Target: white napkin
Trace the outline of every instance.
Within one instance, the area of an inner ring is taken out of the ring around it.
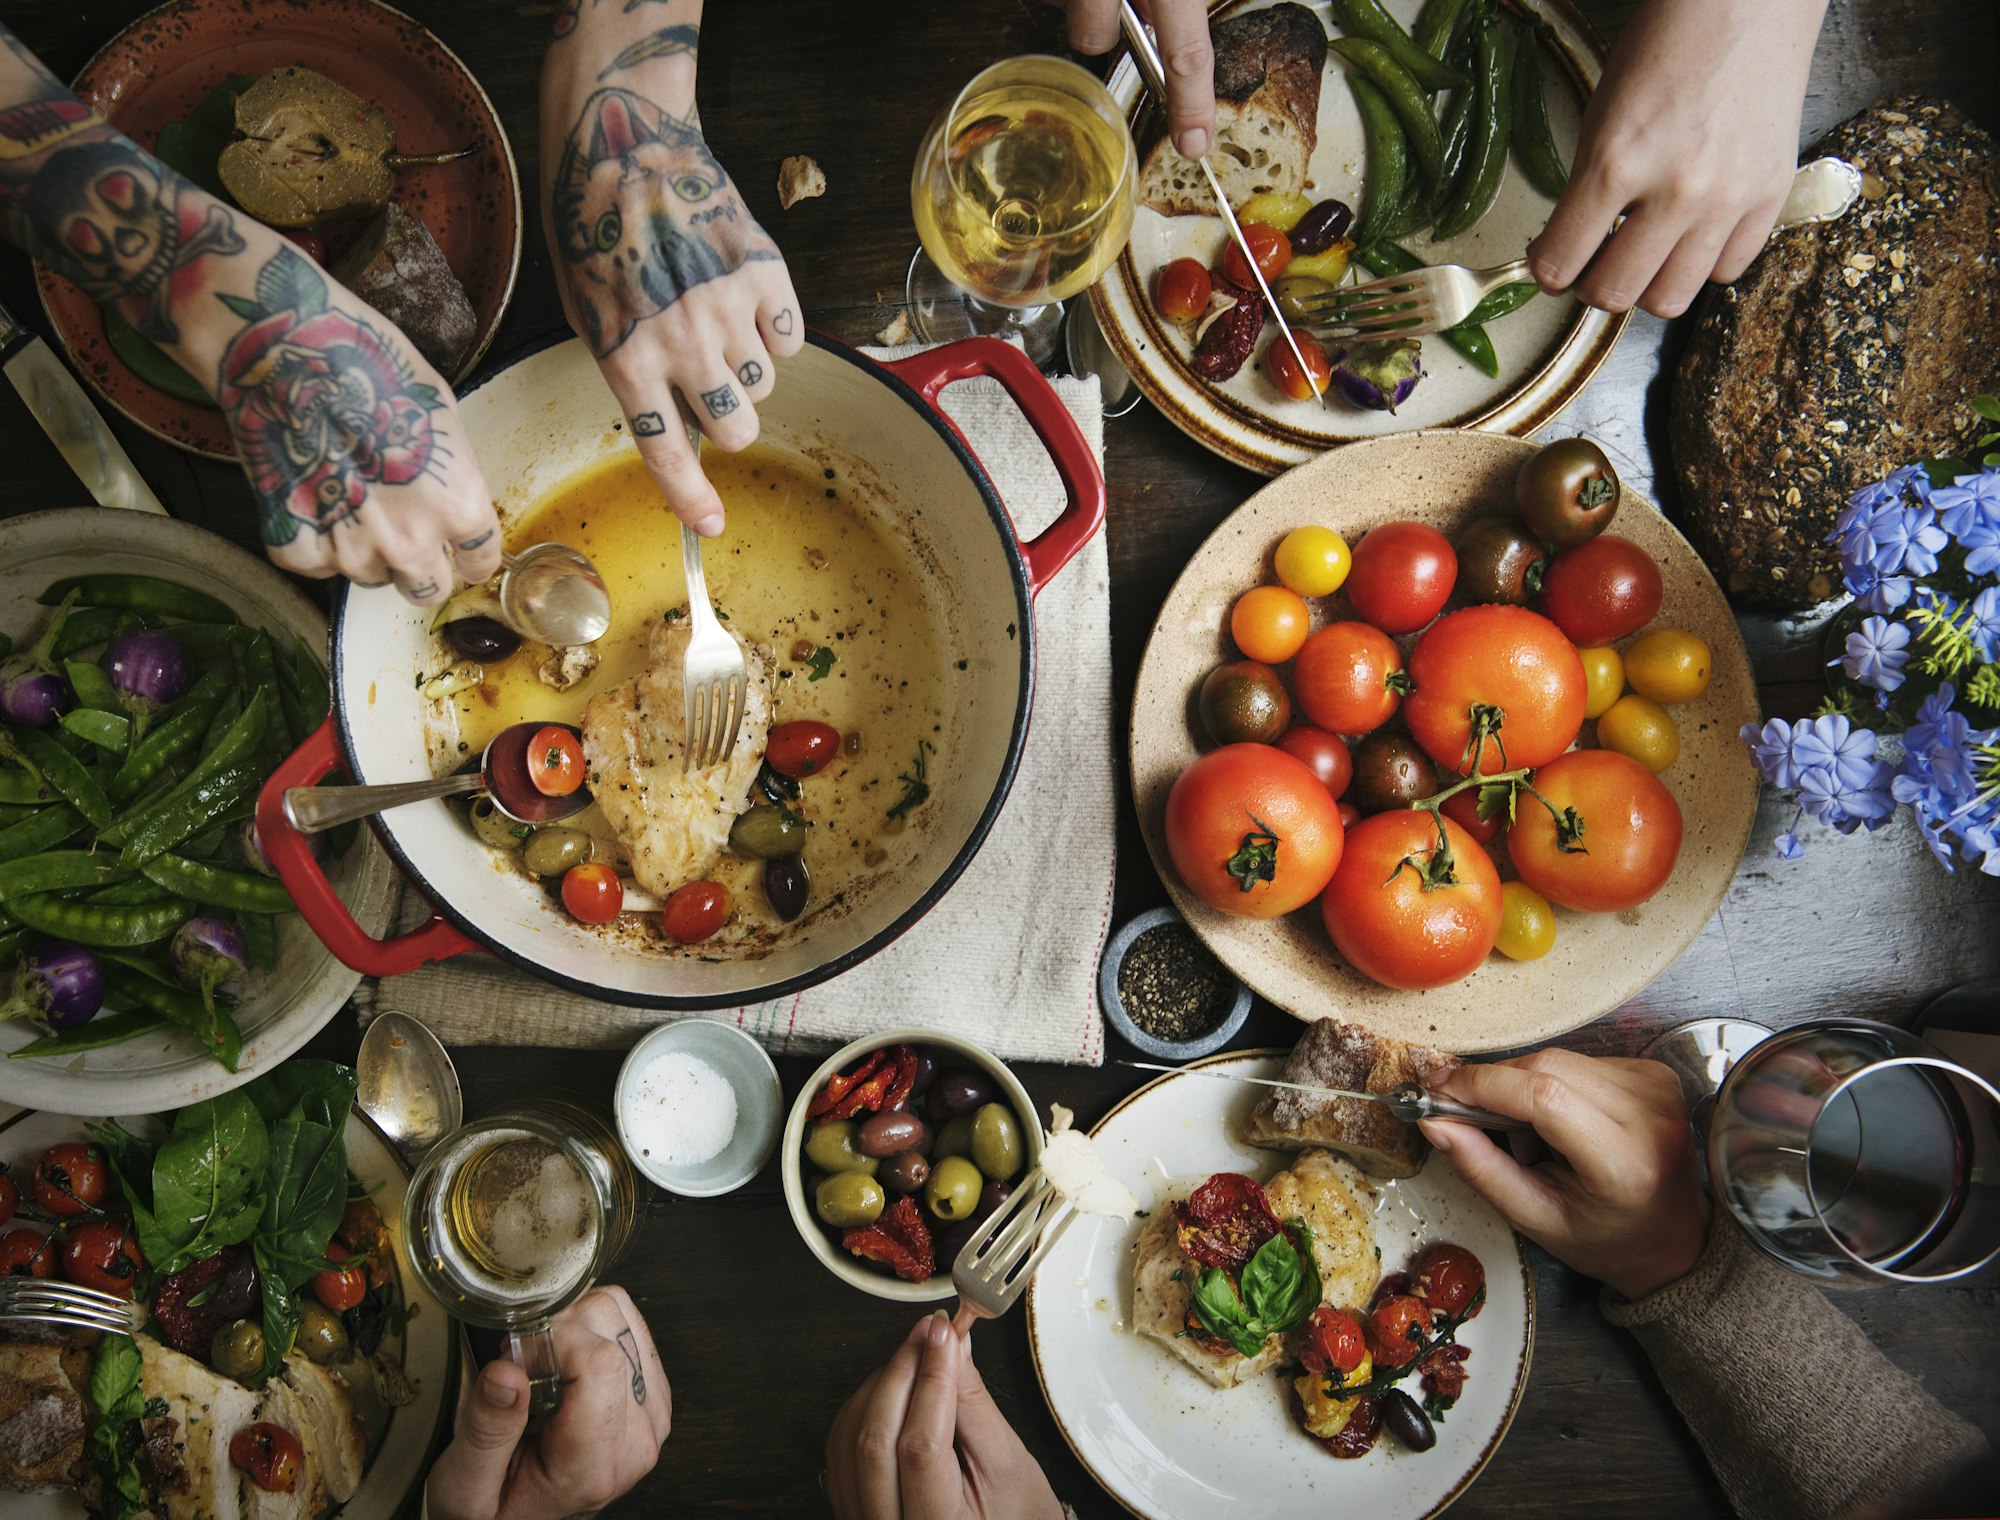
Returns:
[[[898,1024],[937,1028],[972,1040],[1004,1058],[1101,1065],[1105,1040],[1094,983],[1110,915],[1115,862],[1115,764],[1112,744],[1108,558],[1101,531],[1040,594],[1036,607],[1036,688],[1031,725],[1010,797],[976,857],[942,900],[902,937],[848,973],[790,997],[707,1015],[729,1019],[775,1051],[836,1044]],[[585,1000],[474,952],[385,982],[365,981],[354,998],[364,1024],[382,1009],[397,1008],[425,1022],[445,1043],[622,1048],[670,1013]],[[1058,475],[1033,430],[997,382],[976,378],[947,386],[939,398],[986,468],[1024,540],[1054,520],[1066,502]],[[1102,463],[1102,409],[1097,381],[1059,378],[1052,383]],[[901,358],[917,348],[863,350],[878,358]],[[406,902],[405,921],[423,917],[422,903]]]

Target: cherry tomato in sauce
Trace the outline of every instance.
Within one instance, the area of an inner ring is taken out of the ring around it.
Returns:
[[[0,1235],[0,1276],[20,1276],[48,1279],[55,1275],[58,1259],[56,1237],[26,1228],[18,1228]]]
[[[312,1292],[322,1305],[338,1314],[357,1306],[367,1294],[367,1280],[364,1266],[358,1263],[350,1267],[326,1270],[315,1274],[311,1283]],[[340,1241],[331,1241],[326,1252],[328,1259],[336,1262],[348,1260],[351,1253]]]
[[[840,752],[841,737],[838,731],[828,724],[811,720],[795,720],[776,726],[769,733],[765,758],[771,768],[786,776],[799,779],[811,776],[829,765]]]
[[[602,924],[616,918],[621,910],[624,895],[622,883],[613,867],[601,862],[589,862],[573,867],[564,874],[561,884],[561,895],[565,908],[576,918],[585,923]]]
[[[1411,1292],[1423,1299],[1434,1311],[1455,1317],[1466,1312],[1484,1289],[1485,1276],[1482,1264],[1472,1252],[1456,1244],[1438,1243],[1428,1247],[1419,1255],[1412,1274]],[[1477,1316],[1474,1308],[1468,1317]]]
[[[1244,239],[1255,258],[1257,269],[1267,282],[1277,279],[1289,264],[1292,256],[1290,240],[1282,231],[1267,224],[1248,222],[1241,225]],[[1223,252],[1222,270],[1224,277],[1237,286],[1255,292],[1256,282],[1241,249],[1232,241]]]
[[[1365,1335],[1358,1319],[1343,1310],[1323,1305],[1313,1311],[1306,1324],[1299,1350],[1300,1362],[1308,1370],[1323,1377],[1331,1373],[1347,1374],[1355,1370],[1367,1354]]]
[[[303,1451],[298,1436],[283,1427],[267,1422],[257,1422],[241,1428],[231,1439],[229,1449],[231,1464],[246,1473],[258,1488],[271,1493],[289,1493],[295,1490],[303,1464]]]
[[[681,943],[696,943],[708,939],[720,929],[728,917],[729,895],[726,888],[718,882],[703,880],[684,885],[669,896],[662,910],[662,926],[669,935]]]
[[[129,1299],[146,1265],[138,1245],[134,1225],[129,1219],[95,1219],[69,1228],[62,1247],[62,1275],[70,1283]]]
[[[1324,393],[1331,381],[1331,364],[1323,346],[1310,332],[1295,329],[1292,334],[1299,351],[1297,358],[1282,337],[1275,338],[1266,349],[1265,364],[1269,376],[1280,391],[1293,400],[1310,401]],[[1300,369],[1300,357],[1305,361],[1305,370]]]
[[[558,725],[549,725],[537,731],[528,745],[527,752],[529,779],[537,791],[546,796],[561,797],[572,795],[583,785],[585,764],[580,740],[568,730]]]
[[[1411,1295],[1399,1294],[1383,1300],[1370,1315],[1368,1338],[1376,1361],[1386,1368],[1404,1367],[1415,1358],[1428,1336],[1431,1326],[1431,1310],[1424,1301]]]
[[[105,1154],[98,1146],[80,1143],[65,1143],[48,1148],[37,1161],[32,1184],[34,1200],[43,1212],[61,1218],[76,1218],[96,1210],[103,1202],[110,1182]]]
[[[1203,315],[1208,306],[1213,286],[1208,269],[1193,257],[1183,257],[1172,261],[1162,268],[1156,278],[1154,290],[1155,305],[1163,317],[1175,323],[1190,323]]]

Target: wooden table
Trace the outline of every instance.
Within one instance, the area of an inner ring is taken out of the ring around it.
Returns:
[[[877,0],[870,5],[761,0],[709,7],[700,93],[710,140],[786,253],[811,321],[836,337],[862,343],[894,314],[914,237],[905,187],[920,132],[966,77],[1005,54],[1064,49],[1059,13],[1031,0]],[[647,1312],[675,1386],[677,1423],[657,1470],[612,1513],[729,1516],[819,1515],[823,1436],[838,1406],[909,1327],[908,1312],[839,1288],[810,1259],[786,1218],[773,1166],[737,1195],[703,1203],[654,1195],[620,1276]],[[1588,1052],[1634,1053],[1656,1031],[1695,1014],[1738,1014],[1778,1024],[1837,1011],[1907,1021],[1935,991],[2000,969],[2000,892],[1989,878],[1940,873],[1906,825],[1868,839],[1813,838],[1804,861],[1786,864],[1770,850],[1790,811],[1768,802],[1729,898],[1697,944],[1643,996],[1562,1042]],[[1683,1516],[1722,1510],[1721,1494],[1634,1343],[1598,1318],[1594,1285],[1541,1256],[1537,1358],[1519,1418],[1491,1466],[1455,1509],[1461,1515]],[[1144,639],[1172,578],[1207,533],[1261,482],[1200,449],[1145,406],[1106,427],[1115,679],[1106,718],[1121,728]],[[1838,0],[1820,42],[1804,121],[1809,139],[1881,94],[1948,93],[1991,128],[2000,126],[2000,15],[1988,0]],[[1992,1271],[1964,1287],[1847,1293],[1838,1302],[1935,1394],[2000,1439],[2000,1320]],[[1605,445],[1629,484],[1671,504],[1659,427],[1679,331],[1641,315],[1596,383],[1549,432],[1589,432]],[[535,83],[553,4],[399,0],[468,61],[499,105],[525,170],[535,160]],[[1119,1513],[1072,1457],[1041,1402],[1020,1315],[978,1333],[978,1358],[991,1387],[1056,1486],[1087,1518]],[[173,513],[257,549],[247,486],[233,470],[180,454],[117,420],[120,437]],[[457,1054],[473,1110],[562,1086],[606,1099],[619,1057],[605,1053],[471,1048]],[[147,0],[8,0],[6,23],[65,79]],[[8,462],[0,514],[84,502],[80,487],[8,388],[0,387],[0,435]],[[1823,692],[1818,630],[1763,616],[1744,619],[1767,712],[1798,716]],[[545,248],[531,232],[514,301],[489,365],[562,325]],[[1038,1102],[1064,1101],[1088,1124],[1135,1083],[1126,1070],[1021,1066]],[[1121,818],[1118,919],[1165,900],[1127,801]],[[816,156],[830,179],[828,195],[781,213],[773,192],[777,161],[794,152]],[[24,256],[0,249],[0,300],[43,327]],[[1260,1005],[1238,1044],[1288,1043],[1297,1028],[1282,1012]],[[1582,0],[1582,9],[1614,36],[1635,0]],[[779,1060],[790,1093],[813,1062]],[[351,1025],[322,1037],[331,1052],[353,1049]]]

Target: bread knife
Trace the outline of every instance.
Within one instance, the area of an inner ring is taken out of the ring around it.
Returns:
[[[100,506],[168,514],[73,376],[62,365],[42,340],[0,305],[0,366],[28,409]]]
[[[1199,1076],[1303,1092],[1320,1096],[1354,1099],[1384,1104],[1399,1121],[1413,1124],[1426,1119],[1454,1120],[1483,1129],[1510,1132],[1532,1132],[1533,1124],[1441,1097],[1414,1083],[1402,1084],[1382,1094],[1338,1089],[1194,1067],[1181,1067],[1121,1059],[1118,1064],[1135,1068],[1174,1074]]]
[[[1316,384],[1313,371],[1307,364],[1290,327],[1283,316],[1205,153],[1196,160],[1207,181],[1219,214],[1252,275],[1267,310],[1273,318],[1302,375],[1313,387],[1323,407],[1327,407],[1326,387]],[[1150,29],[1140,17],[1129,0],[1121,0],[1120,11],[1121,27],[1137,67],[1155,98],[1165,106],[1166,92],[1163,65]]]

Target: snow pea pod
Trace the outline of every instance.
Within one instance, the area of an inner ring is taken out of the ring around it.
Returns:
[[[194,622],[232,624],[240,621],[234,612],[217,597],[176,582],[149,576],[126,574],[97,574],[61,578],[43,590],[38,600],[44,605],[58,605],[71,590],[78,590],[80,606],[117,608],[143,613],[156,613]]]
[[[175,713],[153,729],[131,752],[107,786],[107,794],[116,804],[128,803],[172,762],[191,752],[200,744],[219,705],[218,699],[185,703]]]
[[[278,951],[278,926],[275,916],[266,913],[246,912],[238,915],[236,922],[251,964],[258,970],[268,973],[276,970]]]
[[[1428,92],[1390,52],[1378,42],[1352,36],[1333,39],[1327,46],[1364,73],[1388,101],[1404,131],[1409,149],[1427,180],[1435,183],[1442,164],[1442,141]]]
[[[1425,266],[1424,262],[1397,244],[1378,241],[1364,245],[1356,250],[1354,258],[1377,277],[1408,273]],[[1440,335],[1451,346],[1477,365],[1490,376],[1499,375],[1497,355],[1488,336],[1481,327],[1468,322],[1444,331]]]
[[[109,713],[123,713],[125,708],[109,676],[102,667],[90,661],[70,659],[64,662],[64,671],[79,706]]]
[[[131,828],[122,844],[125,861],[141,868],[167,850],[220,824],[248,816],[267,771],[259,760],[241,761],[202,777],[199,770],[168,795]]]
[[[1465,320],[1466,324],[1476,325],[1488,323],[1519,309],[1540,293],[1540,287],[1532,282],[1522,282],[1501,287],[1490,293],[1479,302]]]
[[[1510,31],[1496,22],[1488,22],[1477,39],[1475,61],[1478,96],[1472,140],[1468,151],[1464,183],[1458,188],[1451,205],[1437,223],[1434,235],[1440,240],[1452,238],[1470,229],[1486,214],[1497,197],[1507,164],[1512,115],[1511,58],[1508,53]]]
[[[134,873],[108,854],[80,850],[43,852],[0,863],[0,903],[21,895],[81,887],[104,886],[130,880]]]
[[[12,737],[27,760],[57,792],[91,823],[101,829],[111,822],[111,806],[103,787],[75,755],[71,754],[54,738],[41,730],[24,728],[12,732]]]
[[[19,805],[36,805],[54,800],[55,792],[26,768],[0,768],[0,803]]]
[[[190,622],[173,625],[173,636],[182,643],[191,657],[198,661],[213,661],[227,658],[232,648],[248,631],[240,624],[221,624],[202,622]]]
[[[65,659],[87,648],[106,643],[150,624],[150,620],[128,609],[104,607],[74,610],[61,630],[51,650],[52,658]]]
[[[126,906],[159,903],[175,895],[140,876],[102,889],[91,894],[87,901],[97,904]]]
[[[232,871],[165,852],[144,864],[142,873],[155,884],[198,904],[219,907],[241,912],[276,913],[293,911],[294,905],[287,890],[277,880],[251,873]]]
[[[153,944],[168,938],[192,912],[192,904],[175,899],[151,905],[103,906],[89,901],[67,900],[44,894],[35,894],[9,899],[8,908],[26,926],[49,936],[91,946],[122,948]]]
[[[1334,13],[1342,29],[1350,38],[1371,41],[1426,90],[1450,88],[1465,83],[1465,76],[1415,41],[1376,0],[1333,0]]]
[[[1548,110],[1539,36],[1546,23],[1531,21],[1528,32],[1518,40],[1512,78],[1513,108],[1511,131],[1513,151],[1531,183],[1544,194],[1554,198],[1561,196],[1568,182],[1568,172],[1555,143]]]
[[[1450,44],[1468,0],[1427,0],[1412,29],[1411,40],[1427,54],[1442,63],[1448,60]]]
[[[0,830],[0,863],[52,849],[65,843],[88,828],[85,820],[72,808],[63,803],[43,808],[29,818]]]
[[[241,1056],[242,1034],[226,1006],[218,999],[212,1016],[197,994],[133,973],[121,965],[106,966],[107,981],[122,998],[193,1034],[229,1071],[236,1071]]]
[[[131,722],[127,717],[86,707],[80,707],[63,714],[57,721],[64,730],[122,759],[129,745]]]
[[[0,967],[9,964],[25,948],[32,934],[26,927],[18,925],[0,930]]]
[[[177,812],[177,804],[205,790],[216,775],[236,769],[258,752],[274,703],[268,691],[258,690],[241,713],[215,739],[190,774],[156,802],[141,809],[129,808],[100,837],[106,843],[128,843],[142,830],[163,828],[162,816]],[[159,847],[163,848],[211,825],[212,817],[194,825]],[[140,864],[158,850],[136,858]]]
[[[1364,134],[1367,170],[1363,184],[1363,204],[1349,236],[1364,247],[1394,215],[1400,204],[1408,176],[1408,142],[1400,123],[1385,97],[1367,79],[1352,73],[1347,78],[1361,116]]]
[[[38,806],[33,804],[14,804],[0,803],[0,828],[21,821],[40,810]]]
[[[10,1059],[69,1055],[109,1047],[154,1031],[165,1026],[168,1021],[156,1012],[143,1008],[114,1013],[102,1013],[87,1023],[76,1028],[41,1037],[10,1053]]]
[[[1433,223],[1449,205],[1453,192],[1462,176],[1472,133],[1474,107],[1477,99],[1477,90],[1469,85],[1454,93],[1443,118],[1441,129],[1443,153],[1439,178],[1431,188],[1429,218]]]

